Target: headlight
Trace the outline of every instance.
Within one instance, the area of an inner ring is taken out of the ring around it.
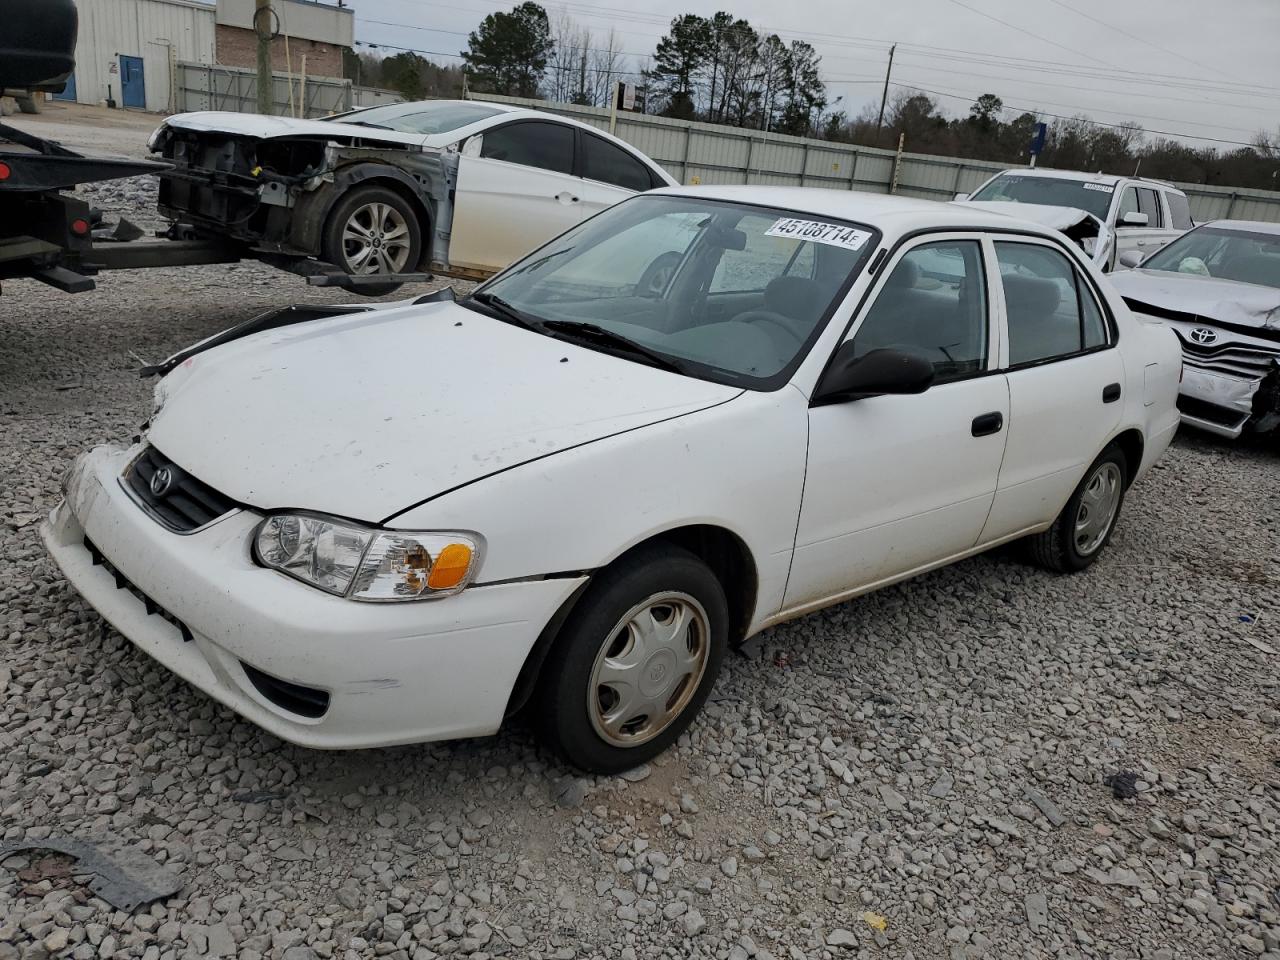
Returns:
[[[480,564],[481,540],[476,534],[372,530],[349,523],[318,516],[281,514],[270,516],[259,526],[255,538],[255,554],[261,563],[331,593],[365,601],[392,601],[430,599],[459,593],[470,583]]]

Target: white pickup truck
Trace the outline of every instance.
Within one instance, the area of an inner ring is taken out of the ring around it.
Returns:
[[[1096,227],[1096,237],[1081,236],[1081,244],[1100,268],[1107,271],[1133,266],[1139,259],[1146,257],[1193,227],[1187,196],[1171,184],[1151,179],[1079,172],[1017,168],[999,172],[971,194],[957,194],[955,200],[973,203],[1015,203],[1071,210],[1081,215],[1069,224],[1048,223],[1071,235],[1071,227],[1087,222],[1093,226],[1085,230],[1091,234]],[[1046,218],[1023,210],[1020,215],[1048,224]]]

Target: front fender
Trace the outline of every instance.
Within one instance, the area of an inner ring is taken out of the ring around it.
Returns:
[[[318,188],[301,193],[295,204],[290,236],[291,245],[312,255],[320,255],[324,228],[333,206],[349,191],[363,184],[378,181],[390,182],[400,186],[417,204],[424,219],[422,225],[425,249],[431,249],[432,228],[437,221],[440,198],[437,194],[445,189],[439,156],[431,154],[411,154],[400,151],[358,151],[362,153],[387,153],[397,162],[391,163],[384,159],[351,160],[341,164],[341,154],[355,151],[339,150],[339,164]],[[412,173],[403,168],[411,164],[422,169]]]
[[[758,572],[757,602],[750,618],[752,626],[781,608],[803,490],[808,411],[804,396],[789,386],[772,393],[746,392],[720,405],[598,440],[488,477],[420,505],[394,518],[387,526],[405,529],[474,529],[485,535],[487,547],[478,582],[486,583],[602,568],[637,544],[674,529],[697,525],[718,526],[736,535],[748,548]]]

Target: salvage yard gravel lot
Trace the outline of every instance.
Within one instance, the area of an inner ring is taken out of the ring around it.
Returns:
[[[25,854],[0,867],[0,957],[269,957],[752,958],[1280,958],[1280,450],[1182,435],[1151,475],[1130,492],[1113,545],[1096,565],[1076,577],[1049,576],[1005,553],[984,556],[767,631],[729,661],[705,713],[667,756],[623,778],[582,778],[539,750],[519,721],[492,739],[330,754],[284,745],[180,681],[115,634],[67,585],[40,546],[37,523],[57,501],[61,475],[77,452],[101,441],[128,442],[149,412],[151,384],[136,369],[246,317],[291,303],[350,300],[254,264],[107,275],[95,293],[73,297],[28,283],[7,284],[0,310],[0,839],[110,838],[182,872],[182,892],[131,915],[115,911],[70,877],[39,878]],[[101,204],[142,218],[155,193],[144,180],[96,188]]]

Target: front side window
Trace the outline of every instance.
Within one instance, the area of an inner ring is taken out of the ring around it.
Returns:
[[[573,171],[574,133],[572,128],[560,124],[538,121],[528,121],[515,123],[484,132],[481,150],[481,157],[567,174]]]
[[[639,192],[652,188],[652,178],[649,170],[637,159],[616,145],[593,135],[584,132],[582,136],[583,156],[583,166],[582,175],[586,178]]]
[[[934,364],[936,382],[946,382],[982,371],[986,367],[988,338],[988,308],[980,244],[974,240],[931,243],[913,248],[897,262],[853,337],[855,356],[862,356],[876,349],[895,349],[923,356]]]
[[[573,229],[490,281],[463,303],[476,311],[530,326],[537,332],[627,357],[627,342],[669,360],[687,375],[759,389],[775,389],[784,383],[822,329],[836,302],[873,250],[879,232],[872,227],[811,214],[708,199],[648,194],[626,200]]]
[[[1091,290],[1067,257],[1058,250],[1038,244],[1006,242],[996,242],[995,247],[1004,293],[1009,341],[1009,366],[1015,366],[1066,357],[1107,344],[1107,336],[1104,315]]]
[[[1141,188],[1137,190],[1139,207],[1139,212],[1147,215],[1149,227],[1160,227],[1164,224],[1158,196],[1154,189]]]
[[[1113,196],[1113,187],[1107,184],[1067,178],[1005,173],[995,178],[970,197],[973,201],[1001,201],[1072,207],[1084,210],[1105,221]]]
[[[1137,192],[1134,187],[1127,187],[1123,192],[1117,214],[1117,224],[1123,224],[1123,219],[1127,213],[1139,213],[1139,206]]]
[[[1180,230],[1190,230],[1193,226],[1188,199],[1185,195],[1166,191],[1165,197],[1169,206],[1172,228]]]

